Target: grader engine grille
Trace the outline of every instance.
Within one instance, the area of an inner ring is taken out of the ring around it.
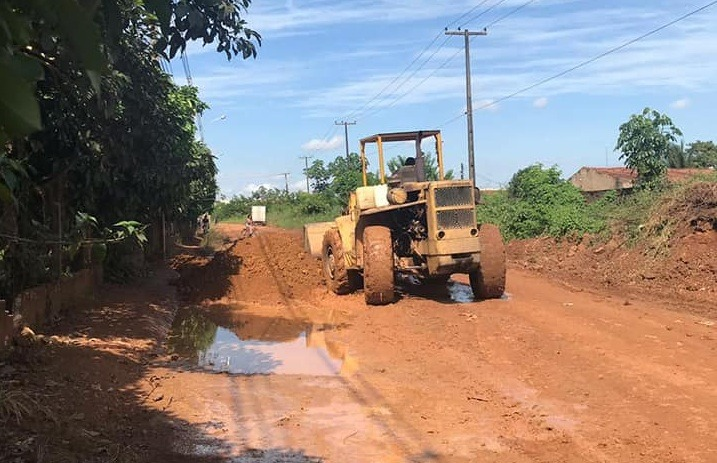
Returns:
[[[437,188],[435,191],[435,198],[436,206],[441,208],[446,207],[451,207],[472,205],[473,201],[471,187],[469,186],[458,186],[454,187]]]
[[[457,210],[443,210],[437,212],[437,224],[439,229],[453,229],[470,228],[474,226],[474,209],[459,209]]]

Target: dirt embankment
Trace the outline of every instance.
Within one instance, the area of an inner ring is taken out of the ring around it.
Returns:
[[[717,184],[703,181],[663,201],[640,226],[638,236],[630,240],[619,233],[607,242],[586,237],[579,242],[559,241],[549,238],[512,241],[508,247],[508,255],[513,265],[548,275],[572,286],[614,290],[622,293],[654,296],[690,306],[692,310],[709,316],[717,314],[717,210]]]

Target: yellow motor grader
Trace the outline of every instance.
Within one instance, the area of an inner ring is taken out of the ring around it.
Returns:
[[[310,252],[321,257],[327,285],[335,294],[347,294],[363,287],[366,303],[374,305],[394,302],[395,275],[399,273],[413,275],[427,283],[446,283],[453,273],[468,274],[474,296],[478,299],[500,298],[504,291],[506,270],[504,244],[498,228],[491,224],[477,224],[475,208],[479,198],[479,191],[470,180],[445,180],[441,134],[438,130],[378,134],[359,140],[364,185],[351,194],[347,213],[330,222],[305,227],[314,235],[314,240],[307,235],[306,242]],[[398,143],[415,142],[415,157],[407,158],[405,164],[387,179],[384,164],[384,143]],[[427,181],[424,168],[423,139],[434,138],[439,180]],[[380,185],[368,186],[366,151],[367,144],[377,144]],[[323,240],[315,239],[318,233],[323,233]]]

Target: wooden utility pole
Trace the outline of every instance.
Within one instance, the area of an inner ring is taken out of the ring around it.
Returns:
[[[351,122],[341,121],[335,121],[335,125],[343,125],[345,130],[345,146],[346,158],[348,161],[349,157],[349,152],[348,131],[348,125],[356,125],[356,121]]]
[[[484,36],[488,34],[486,30],[479,31],[459,30],[453,31],[445,30],[446,35],[464,36],[466,79],[466,104],[468,143],[469,178],[475,183],[474,141],[474,136],[472,102],[471,69],[470,60],[470,36]]]
[[[289,190],[288,177],[290,174],[291,173],[286,172],[279,175],[283,175],[285,179],[285,191],[288,196]]]
[[[306,178],[306,189],[307,193],[310,193],[309,182],[308,168],[309,168],[308,164],[308,160],[314,157],[310,155],[306,155],[304,156],[300,156],[299,158],[304,160],[305,162],[305,171],[304,171]]]

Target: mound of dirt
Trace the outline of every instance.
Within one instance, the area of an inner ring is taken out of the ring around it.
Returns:
[[[717,298],[717,230],[708,230],[703,232],[694,232],[673,240],[668,256],[651,257],[640,247],[630,248],[623,242],[612,240],[602,245],[592,245],[581,243],[557,242],[553,239],[516,240],[510,243],[507,248],[510,264],[549,275],[570,285],[600,289],[612,289],[617,293],[626,297],[639,297],[643,294],[682,303],[695,312],[716,317],[717,311],[714,302]]]
[[[253,294],[264,295],[267,288],[271,288],[273,281],[277,284],[283,296],[287,297],[304,296],[312,292],[315,288],[324,286],[323,276],[319,260],[306,253],[303,248],[303,237],[300,231],[274,229],[265,229],[257,236],[249,239],[237,247],[237,253],[241,256],[243,263],[239,276],[235,281],[242,289],[240,296],[244,298]],[[251,286],[242,283],[251,281]],[[265,285],[259,282],[266,281]]]
[[[646,225],[646,233],[655,234],[664,227],[671,224],[675,225],[676,236],[685,236],[694,231],[703,232],[717,229],[717,182],[698,182],[680,190],[659,206]]]
[[[236,255],[235,248],[238,242],[234,241],[227,247],[218,251],[212,256],[207,256],[200,253],[193,253],[185,252],[174,257],[171,263],[172,268],[180,274],[179,290],[186,302],[199,302],[207,299],[211,300],[223,297],[232,289],[232,277],[239,272],[242,262],[240,256]]]
[[[691,305],[693,310],[717,316],[717,308],[713,305],[717,297],[717,182],[698,182],[666,195],[663,201],[655,207],[647,221],[641,228],[637,244],[629,245],[627,239],[617,236],[606,243],[592,244],[587,236],[579,242],[559,242],[551,238],[512,241],[508,246],[508,254],[512,264],[550,275],[567,283],[573,282],[598,288],[613,288],[622,294],[643,293]]]

